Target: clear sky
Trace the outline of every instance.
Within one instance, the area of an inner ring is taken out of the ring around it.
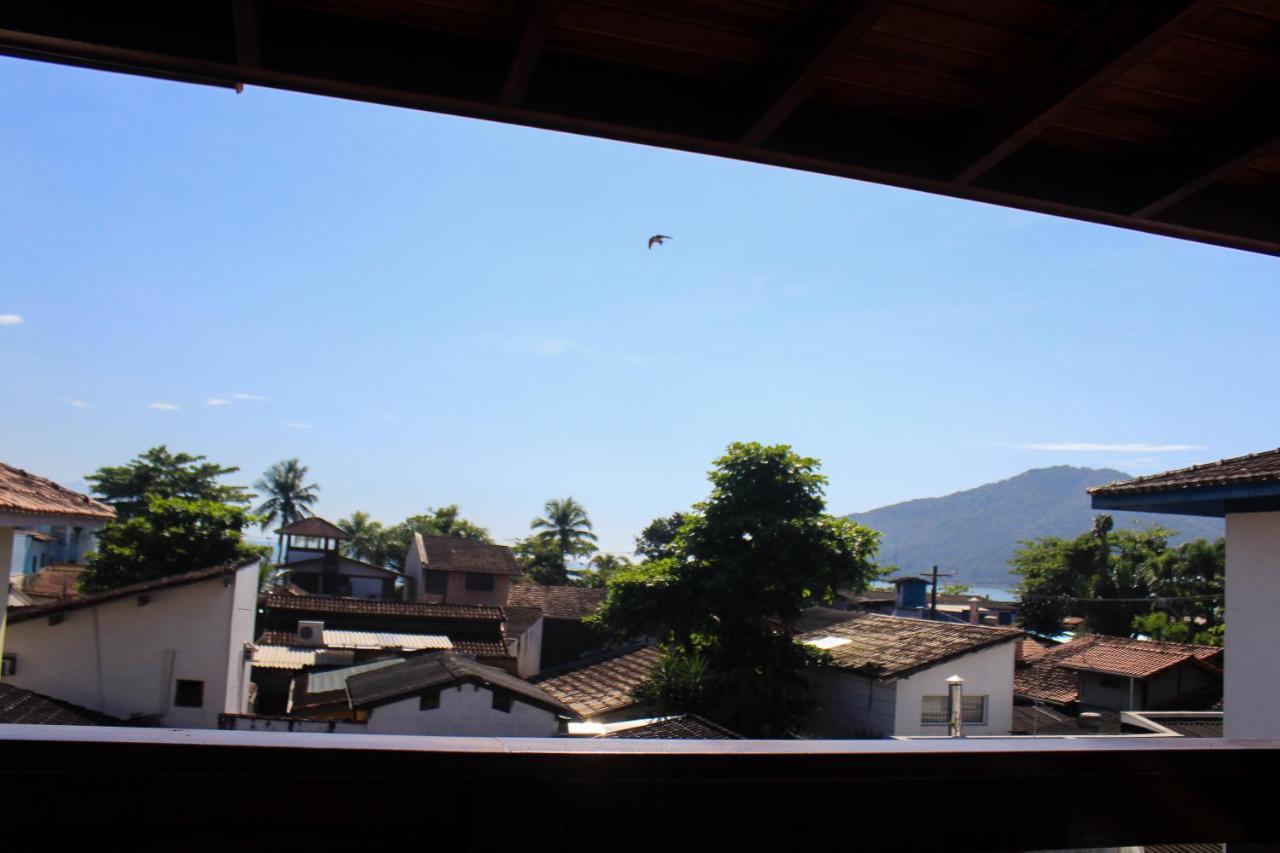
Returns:
[[[705,471],[731,440],[784,442],[824,462],[831,511],[846,512],[968,488],[1034,467],[1067,463],[1146,473],[1277,446],[1280,290],[1277,259],[861,183],[639,146],[256,88],[234,92],[0,58],[0,459],[77,487],[86,473],[160,443],[242,468],[246,484],[279,458],[300,457],[322,489],[318,513],[334,520],[360,508],[387,523],[453,501],[503,542],[522,535],[547,498],[572,495],[588,507],[607,551],[625,551],[648,519],[683,508],[707,494]],[[644,243],[656,231],[675,239],[649,252]]]

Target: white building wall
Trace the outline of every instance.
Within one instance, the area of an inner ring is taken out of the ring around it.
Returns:
[[[493,693],[488,689],[473,683],[442,689],[439,708],[424,711],[420,709],[420,698],[416,696],[370,709],[367,731],[372,734],[411,734],[415,735],[549,737],[558,735],[560,729],[558,715],[515,698],[509,714],[492,708]]]
[[[188,585],[151,591],[149,604],[139,607],[137,595],[62,612],[63,622],[52,626],[45,616],[8,624],[5,653],[17,655],[17,673],[6,682],[125,719],[135,715],[156,715],[162,725],[183,728],[217,728],[218,713],[244,711],[247,671],[241,660],[243,646],[252,640],[258,565],[255,561],[237,571],[234,584],[228,587],[221,576]],[[202,708],[175,707],[173,701],[178,679],[204,681]]]
[[[528,678],[541,671],[541,652],[544,621],[544,617],[540,617],[517,639],[509,642],[509,652],[517,658],[517,672],[523,678]]]
[[[1253,738],[1276,737],[1280,734],[1280,656],[1274,653],[1275,627],[1280,608],[1280,512],[1228,514],[1226,518],[1226,632],[1227,658],[1224,687],[1225,735],[1229,738]]]
[[[318,733],[363,734],[367,733],[367,724],[359,721],[327,720],[315,720],[295,718],[245,715],[222,717],[222,728],[226,730],[243,731],[296,732]]]
[[[885,683],[876,679],[832,668],[826,668],[812,671],[809,678],[816,706],[806,722],[807,733],[820,738],[860,738],[889,737],[894,735],[896,695],[895,685]]]
[[[1012,726],[1013,686],[1015,642],[1005,642],[940,664],[896,681],[896,698],[894,734],[900,736],[925,735],[947,735],[947,725],[925,725],[921,723],[924,695],[947,695],[946,679],[954,674],[965,678],[964,692],[968,695],[987,695],[987,722],[983,724],[965,724],[965,733],[975,735],[1008,735]]]

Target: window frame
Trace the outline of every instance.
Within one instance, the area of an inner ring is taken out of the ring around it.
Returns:
[[[205,681],[197,679],[175,679],[173,707],[178,708],[194,708],[199,709],[203,708]],[[193,704],[189,701],[190,696],[184,696],[184,690],[198,690],[197,703]],[[191,685],[198,685],[192,688]]]
[[[423,593],[433,595],[446,594],[448,589],[448,578],[449,572],[438,570],[426,570],[423,574]],[[432,582],[438,580],[438,585]]]

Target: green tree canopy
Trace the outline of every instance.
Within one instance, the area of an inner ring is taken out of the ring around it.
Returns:
[[[548,500],[544,507],[544,517],[535,518],[530,525],[536,536],[549,546],[553,546],[559,554],[563,577],[567,579],[569,574],[569,563],[575,558],[588,556],[597,550],[597,537],[592,530],[592,524],[586,509],[572,497]]]
[[[243,529],[257,521],[245,508],[211,500],[196,500],[148,495],[144,511],[107,525],[99,535],[98,550],[89,556],[81,585],[86,592],[95,592],[253,557],[264,557],[269,548],[245,544],[241,537]]]
[[[575,585],[593,588],[605,588],[610,578],[633,565],[630,559],[624,555],[598,553],[593,556],[589,562],[587,569],[578,573],[570,582]]]
[[[672,556],[672,545],[686,517],[685,513],[677,512],[667,516],[655,519],[635,538],[635,553],[642,558],[650,560],[661,559]]]
[[[255,484],[254,488],[267,495],[267,499],[255,510],[261,517],[264,528],[279,521],[281,525],[287,525],[313,514],[310,508],[318,499],[319,485],[305,483],[309,469],[294,458],[274,463]]]
[[[816,459],[798,456],[788,447],[735,442],[710,473],[712,494],[682,520],[665,556],[619,572],[609,581],[607,599],[594,620],[619,635],[656,637],[672,661],[665,670],[684,695],[696,686],[702,711],[745,735],[780,736],[793,728],[807,710],[809,700],[803,670],[819,658],[815,651],[792,641],[789,628],[809,602],[830,600],[840,588],[860,591],[878,574],[873,562],[878,546],[878,533],[825,512],[825,478]],[[681,711],[679,697],[667,694],[666,708]]]
[[[1098,515],[1091,530],[1073,539],[1046,537],[1023,543],[1010,562],[1014,573],[1023,576],[1019,586],[1020,612],[1024,627],[1036,633],[1053,634],[1060,632],[1064,617],[1082,617],[1085,631],[1117,636],[1148,635],[1147,627],[1166,636],[1189,636],[1221,624],[1225,543],[1196,540],[1173,548],[1167,543],[1173,531],[1157,527],[1139,530],[1115,530],[1111,516]],[[1157,611],[1166,614],[1165,621],[1146,619]]]
[[[516,560],[522,571],[522,581],[547,585],[566,585],[571,581],[564,559],[557,542],[537,535],[532,535],[515,542],[512,548]]]
[[[119,521],[125,521],[146,511],[149,497],[174,498],[235,504],[247,503],[253,496],[243,487],[219,483],[220,478],[238,472],[239,468],[207,462],[205,456],[170,452],[165,444],[145,450],[125,465],[101,467],[86,477],[94,494],[114,507]]]
[[[353,558],[380,565],[386,565],[388,554],[388,531],[378,522],[372,519],[368,513],[361,511],[354,511],[350,517],[338,521],[337,526],[353,537],[346,543],[346,553]]]

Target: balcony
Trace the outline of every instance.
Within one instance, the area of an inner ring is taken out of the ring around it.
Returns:
[[[687,849],[695,841],[721,849],[733,839],[748,839],[748,848],[778,847],[934,850],[1007,850],[1198,842],[1280,843],[1280,822],[1267,796],[1280,755],[1280,741],[1145,740],[751,741],[736,742],[398,737],[394,736],[11,726],[0,733],[0,770],[9,813],[45,830],[69,823],[94,827],[100,840],[213,834],[258,839],[348,838],[371,843],[409,832],[419,843],[477,850]]]

